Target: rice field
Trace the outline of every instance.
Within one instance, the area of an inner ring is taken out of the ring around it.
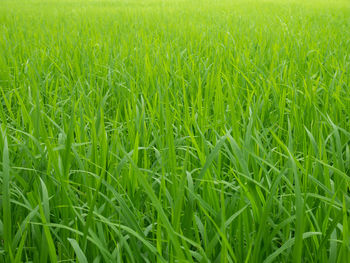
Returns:
[[[346,0],[222,0],[0,0],[0,262],[134,262],[246,262],[316,262],[345,263],[350,261],[350,2]]]

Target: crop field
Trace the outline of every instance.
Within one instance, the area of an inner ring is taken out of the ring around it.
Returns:
[[[223,262],[231,263],[312,262],[347,263],[350,259],[350,2],[346,0],[222,0],[0,0],[0,262],[102,262]]]

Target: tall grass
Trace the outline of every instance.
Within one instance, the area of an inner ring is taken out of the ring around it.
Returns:
[[[331,262],[347,262],[350,257],[349,211],[350,150],[350,5],[348,1],[254,1],[158,0],[73,1],[1,0],[0,5],[0,120],[1,124],[0,153],[1,210],[0,215],[0,262],[7,262]]]

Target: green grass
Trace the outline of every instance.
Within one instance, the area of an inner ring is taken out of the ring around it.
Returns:
[[[276,1],[143,0],[88,1],[78,0],[0,0],[0,184],[0,262],[259,262],[315,262],[346,263],[350,256],[350,2],[345,0]]]

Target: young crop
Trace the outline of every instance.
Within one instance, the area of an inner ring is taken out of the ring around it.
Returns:
[[[287,1],[241,0],[230,1],[184,0],[54,0],[0,0],[0,262],[285,262],[316,262],[345,263],[350,259],[349,198],[350,171],[350,2],[338,0]]]

